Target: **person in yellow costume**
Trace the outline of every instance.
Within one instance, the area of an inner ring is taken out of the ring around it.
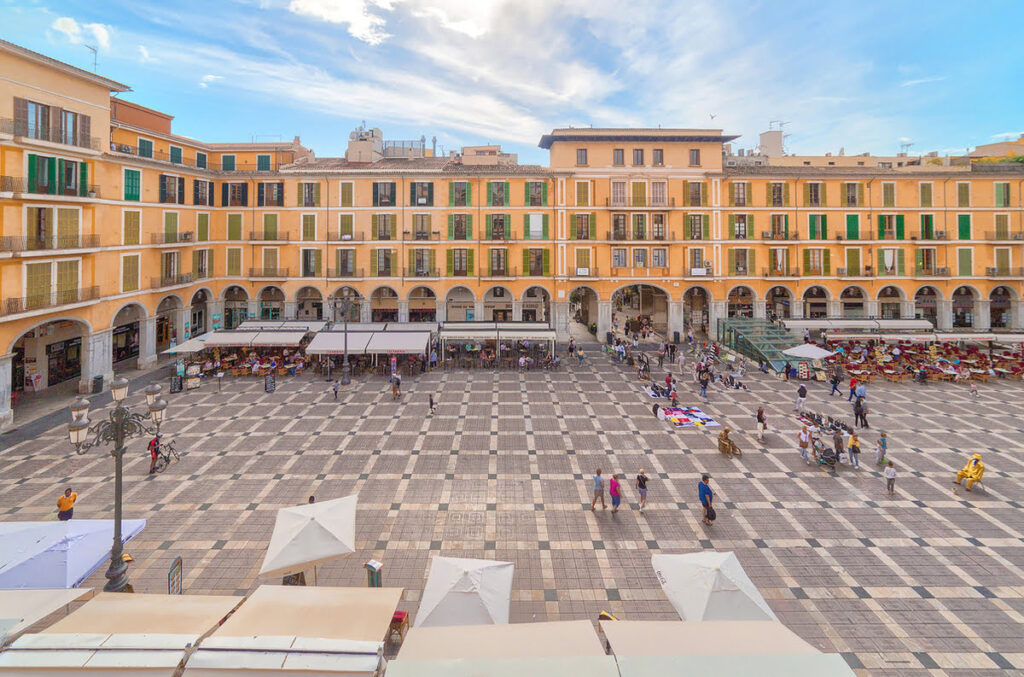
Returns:
[[[963,480],[967,479],[966,486],[966,490],[971,491],[972,486],[976,483],[981,480],[985,470],[985,467],[980,454],[974,454],[964,467],[964,468],[957,473],[955,484],[959,486]]]

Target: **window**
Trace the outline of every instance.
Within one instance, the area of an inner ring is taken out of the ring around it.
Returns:
[[[958,235],[957,239],[964,240],[968,240],[972,239],[971,226],[971,214],[959,214],[957,217]]]
[[[651,206],[667,206],[667,183],[663,181],[655,181],[651,183]]]
[[[689,239],[697,240],[704,239],[703,235],[704,227],[704,219],[703,215],[697,214],[692,214],[687,217],[688,221]]]
[[[139,289],[140,255],[126,255],[121,258],[122,272],[121,289],[121,293],[135,291]]]
[[[642,166],[644,163],[644,153],[643,149],[634,149],[632,155],[632,164],[635,166]]]
[[[591,275],[590,266],[590,249],[586,248],[580,248],[575,250],[576,264],[576,275],[583,276],[587,276]]]
[[[222,155],[221,159],[222,171],[235,171],[235,155]]]
[[[469,218],[467,214],[457,214],[453,215],[449,215],[449,240],[465,240],[469,239],[469,228],[468,224]]]
[[[733,186],[733,194],[734,198],[733,202],[734,206],[746,206],[747,202],[747,194],[748,184],[745,182],[739,182],[731,185]]]
[[[689,253],[691,268],[691,273],[694,270],[706,270],[705,266],[704,249],[702,248],[690,248]]]
[[[174,146],[169,146],[169,157],[171,163],[180,164],[182,163],[182,148]]]
[[[353,182],[342,182],[340,185],[340,200],[341,206],[348,207],[353,206],[354,194],[354,186]]]
[[[642,214],[633,214],[632,221],[633,225],[632,234],[634,240],[646,240],[646,215],[641,213]]]
[[[731,239],[748,239],[748,215],[744,214],[739,214],[731,217],[733,229],[731,234]]]
[[[777,240],[788,239],[788,215],[773,214],[771,217],[771,229],[770,238]]]
[[[613,149],[613,165],[618,166],[624,166],[624,149]]]
[[[242,231],[242,214],[229,214],[227,217],[227,239],[230,240],[237,241],[242,239],[241,233]]]
[[[337,252],[337,263],[338,267],[335,276],[342,277],[352,276],[354,273],[355,251],[350,249],[339,249]]]
[[[729,274],[747,275],[751,272],[749,269],[750,258],[749,254],[751,250],[742,248],[740,249],[730,250],[730,256],[733,264]]]
[[[576,165],[587,165],[587,149],[577,149],[576,154]]]
[[[316,214],[304,214],[301,216],[302,232],[302,241],[317,241]]]
[[[689,149],[689,166],[701,166],[700,149]]]
[[[373,235],[373,239],[382,240],[388,240],[397,239],[397,223],[395,223],[389,214],[379,214],[371,217],[372,224],[371,225],[374,231]]]
[[[687,182],[688,197],[688,204],[691,206],[703,206],[703,198],[704,184],[701,182]]]
[[[301,275],[304,277],[316,277],[320,276],[321,260],[321,254],[320,250],[314,249],[303,249],[301,253]]]
[[[935,238],[934,219],[934,215],[930,214],[922,214],[920,218],[920,238],[926,240],[930,240]]]
[[[123,245],[136,245],[140,244],[141,238],[141,212],[137,211],[125,211],[123,214]]]
[[[995,207],[1009,207],[1010,184],[1006,182],[995,183]]]
[[[773,207],[781,207],[785,206],[785,184],[777,182],[770,183],[770,197],[769,204]]]
[[[647,248],[633,248],[633,267],[638,268],[647,268]]]
[[[502,240],[506,239],[508,224],[506,224],[505,215],[503,214],[493,214],[488,216],[490,223],[490,239],[495,240]]]
[[[278,275],[278,252],[277,248],[265,248],[262,250],[263,272],[264,275]]]
[[[27,100],[25,105],[27,112],[26,118],[24,122],[24,135],[30,138],[41,140],[49,140],[50,107]]]
[[[72,161],[58,161],[58,165],[60,172],[58,177],[59,183],[58,194],[67,195],[79,195],[78,174],[79,163]]]
[[[196,168],[207,168],[207,154],[202,152],[196,152]]]
[[[664,248],[653,248],[651,262],[653,268],[667,268],[667,250]]]
[[[612,266],[618,268],[622,268],[627,266],[627,250],[624,248],[613,248],[612,253]]]
[[[376,276],[392,276],[392,266],[393,254],[391,249],[375,249]]]
[[[162,285],[174,284],[178,282],[178,275],[180,271],[179,256],[178,252],[171,251],[161,253],[161,273],[160,277]]]
[[[179,186],[183,189],[184,180],[178,177],[163,175],[159,175],[159,201],[162,203],[184,203],[184,197],[179,190]]]
[[[664,158],[663,149],[652,149],[652,164],[655,166],[664,166]]]
[[[508,183],[501,181],[491,181],[487,183],[488,193],[488,199],[487,204],[490,206],[504,206],[509,204],[508,187]]]
[[[804,262],[805,274],[819,275],[823,274],[823,249],[808,249],[804,250]]]
[[[969,248],[959,248],[957,251],[957,263],[958,261],[957,275],[962,276],[973,276],[973,251]]]
[[[590,203],[589,198],[589,181],[576,181],[576,206],[589,206]]]
[[[844,184],[846,206],[855,207],[859,205],[859,184],[851,182],[848,182]]]
[[[153,158],[153,143],[150,139],[138,138],[138,154],[140,157]]]
[[[175,243],[181,241],[179,234],[179,216],[177,212],[164,212],[163,226],[163,243]]]
[[[433,183],[429,182],[412,182],[410,196],[412,205],[423,206],[433,206]]]
[[[887,276],[904,275],[904,253],[902,249],[888,248],[878,249],[878,274]]]
[[[431,223],[429,214],[415,214],[413,217],[413,239],[422,241],[431,239],[430,227]]]
[[[612,240],[624,240],[628,239],[626,214],[612,214]]]
[[[129,201],[140,201],[141,174],[140,170],[124,169],[124,200]]]
[[[887,239],[891,240],[896,238],[895,225],[895,217],[892,215],[879,215],[878,218],[879,240],[883,240]]]
[[[211,182],[195,179],[193,183],[194,190],[193,193],[193,204],[198,205],[204,205],[208,206],[212,205],[212,197]]]
[[[465,181],[454,181],[450,183],[450,206],[470,206],[471,202],[471,190],[470,183]]]
[[[526,274],[530,276],[540,276],[548,274],[547,268],[548,268],[549,253],[547,249],[529,249],[524,251],[524,257],[526,264]]]
[[[196,241],[209,241],[209,213],[199,213],[196,217]]]
[[[526,239],[533,240],[544,240],[548,239],[548,215],[544,214],[528,214],[526,217]]]
[[[642,181],[637,181],[632,183],[632,198],[631,205],[639,207],[646,206],[647,201],[646,198],[646,183]]]
[[[271,155],[267,154],[258,154],[257,157],[257,171],[271,171]]]
[[[284,206],[284,201],[283,197],[284,191],[284,185],[281,181],[271,183],[262,183],[258,184],[257,206]],[[312,206],[310,205],[300,205],[301,206]]]
[[[1004,240],[1009,239],[1009,214],[996,214],[994,218],[995,230],[995,239],[1000,240]]]
[[[655,240],[666,240],[666,215],[661,213],[651,214],[651,237]]]
[[[624,206],[626,203],[626,181],[613,181],[611,184],[611,202],[613,206]]]
[[[966,182],[957,182],[957,203],[958,207],[970,207],[970,184]]]
[[[193,279],[203,279],[212,276],[212,251],[207,249],[193,251]]]
[[[26,211],[26,229],[27,235],[26,248],[30,250],[53,249],[54,227],[52,209],[46,208],[28,207]]]
[[[456,249],[449,252],[451,260],[451,274],[455,276],[466,276],[468,273],[468,266],[469,250],[465,249]]]
[[[231,183],[229,184],[225,184],[227,187],[228,206],[247,206],[247,186],[243,183]]]
[[[69,145],[74,145],[78,142],[79,126],[78,121],[79,117],[76,113],[62,109],[60,118],[61,126],[61,135],[60,142]]]
[[[527,206],[547,206],[547,183],[542,181],[526,182],[526,188],[527,198],[526,202]]]
[[[920,201],[920,206],[923,207],[928,208],[932,207],[932,183],[919,183]]]
[[[429,249],[421,248],[412,250],[412,272],[414,276],[421,277],[436,276],[436,271],[434,271],[433,258],[433,251]]]
[[[299,184],[300,189],[299,196],[300,201],[299,206],[306,207],[320,207],[320,184],[317,182],[304,182]],[[394,187],[393,183],[385,185],[391,186],[392,192]]]
[[[575,239],[582,240],[586,240],[591,239],[590,236],[591,229],[590,224],[590,216],[587,214],[577,214],[573,216],[575,222],[573,232]]]
[[[995,255],[994,260],[995,265],[993,271],[996,275],[1005,276],[1010,275],[1011,267],[1011,250],[1007,247],[1001,247],[994,250]]]
[[[896,184],[891,182],[882,183],[882,187],[883,207],[895,207],[896,201]]]
[[[237,276],[241,275],[241,258],[242,252],[241,248],[234,247],[226,249],[227,259],[226,274],[230,276]]]
[[[503,248],[490,248],[490,274],[496,276],[503,276],[507,274],[507,251]]]
[[[814,240],[823,240],[828,239],[827,234],[827,215],[823,214],[810,214],[808,217],[808,229],[809,239]]]
[[[916,271],[919,275],[923,274],[930,275],[935,274],[937,257],[935,248],[923,248],[917,250],[916,257]]]
[[[806,202],[806,206],[813,206],[817,207],[822,205],[821,196],[822,191],[821,190],[822,187],[820,183],[809,183],[805,185],[807,197]]]

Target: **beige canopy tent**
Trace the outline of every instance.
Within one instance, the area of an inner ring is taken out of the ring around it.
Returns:
[[[191,338],[176,346],[166,350],[161,354],[188,354],[200,352],[206,348],[205,342],[210,333],[205,333],[201,335]]]
[[[0,590],[0,646],[4,645],[36,623],[74,602],[87,600],[93,596],[94,592],[92,588],[72,588],[70,589],[26,589]]]
[[[185,677],[215,677],[264,675],[300,671],[306,677],[321,675],[372,675],[378,668],[385,638],[393,615],[402,595],[403,588],[342,588],[263,585],[259,587],[231,617],[200,645],[186,666]]]
[[[352,553],[355,548],[355,520],[358,495],[350,496],[280,509],[277,514],[271,538],[260,572],[260,576],[278,576],[297,573],[321,563]]]
[[[614,659],[606,655],[590,621],[581,620],[499,625],[415,627],[408,632],[396,659],[388,665],[387,677],[467,677],[471,675],[506,676],[521,675],[586,675],[590,677],[617,677]]]
[[[251,331],[276,330],[311,332],[319,332],[328,324],[324,321],[316,320],[298,320],[276,321],[245,320],[236,329]]]
[[[101,593],[77,610],[40,633],[22,636],[0,655],[0,674],[23,674],[28,671],[49,677],[78,675],[89,669],[96,674],[118,674],[168,677],[174,675],[192,647],[240,603],[241,598],[226,596],[125,594],[121,593]]]
[[[340,331],[318,332],[306,347],[305,351],[307,355],[342,355],[345,350],[345,332]],[[364,354],[368,343],[373,335],[371,331],[354,331],[350,329],[347,333],[347,346],[349,355]]]
[[[261,331],[255,336],[250,344],[251,347],[268,347],[272,346],[293,347],[297,347],[309,332],[305,331],[279,330],[274,330],[270,331]]]
[[[243,331],[235,330],[233,331],[215,332],[208,334],[204,344],[206,348],[220,347],[224,348],[229,347],[248,347],[256,337],[259,332],[251,331]]]
[[[760,677],[790,677],[794,675],[813,675],[817,677],[853,677],[854,673],[839,654],[823,654],[777,621],[602,621],[600,626],[615,656],[621,677],[648,677],[652,675],[738,677],[753,675]]]

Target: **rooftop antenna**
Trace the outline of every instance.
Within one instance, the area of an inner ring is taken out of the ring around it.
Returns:
[[[900,150],[902,153],[906,153],[909,151],[910,147],[914,145],[914,143],[912,142],[902,142],[904,143],[900,143]]]
[[[93,69],[95,73],[97,70],[97,65],[98,47],[96,46],[85,44],[84,47],[92,52],[93,56]]]

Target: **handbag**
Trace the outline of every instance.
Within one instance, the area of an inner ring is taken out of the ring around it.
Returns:
[[[706,516],[709,521],[714,521],[716,518],[716,513],[713,506],[708,506],[706,512]]]

